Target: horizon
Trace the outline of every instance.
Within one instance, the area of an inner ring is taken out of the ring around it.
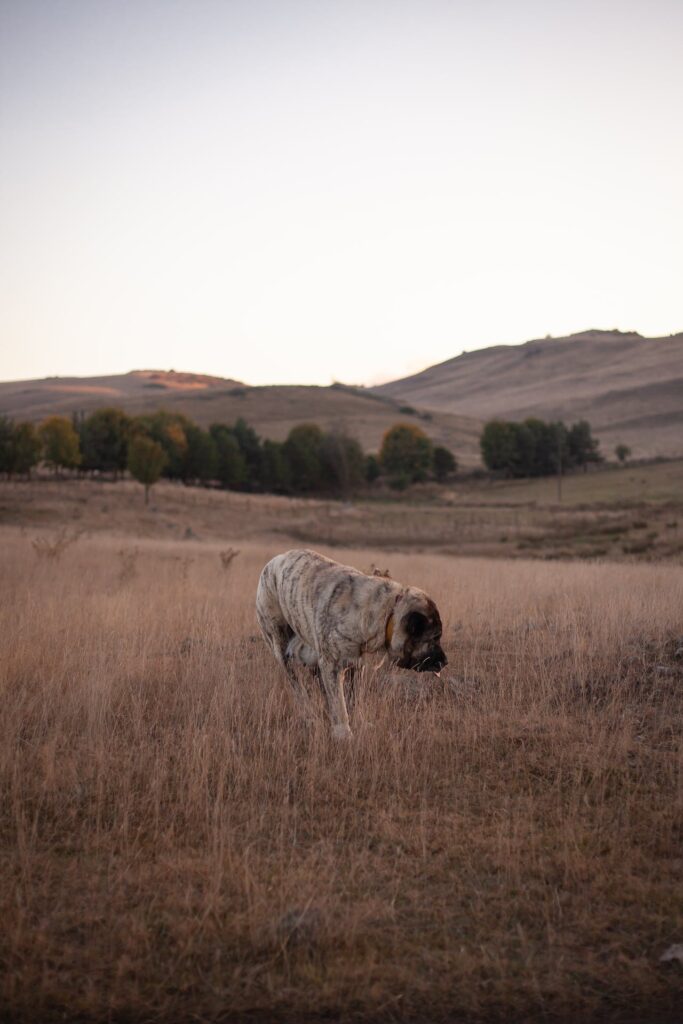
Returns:
[[[225,376],[197,369],[155,366],[137,366],[121,371],[106,371],[94,373],[61,373],[47,374],[40,377],[0,379],[0,384],[7,384],[46,380],[97,379],[135,374],[156,373],[187,375],[227,380],[250,387],[328,387],[332,384],[340,384],[347,387],[372,389],[404,378],[391,378],[372,383],[335,380],[328,383],[306,383],[299,381],[268,381],[257,384],[231,375]],[[504,344],[491,343],[480,347],[464,350],[437,363],[431,363],[403,376],[415,376],[431,368],[456,359],[463,355],[469,355],[495,348],[515,348],[539,341],[565,341],[590,334],[634,336],[646,341],[663,341],[683,334],[683,330],[653,337],[645,335],[636,330],[623,330],[619,328],[587,328],[568,335],[547,335],[537,338],[529,338],[524,341]]]
[[[369,387],[482,348],[580,332],[585,323],[638,323],[644,336],[669,336],[681,322],[683,137],[675,131],[683,79],[677,44],[683,32],[683,6],[675,0],[574,0],[468,3],[289,0],[161,2],[11,0],[0,7],[0,135],[3,141],[0,189],[0,376],[4,381],[119,374],[136,365],[200,365],[203,373],[263,384],[319,384],[354,379]]]

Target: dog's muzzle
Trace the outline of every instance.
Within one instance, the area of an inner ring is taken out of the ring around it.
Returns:
[[[448,663],[447,658],[443,650],[439,646],[428,653],[427,656],[418,660],[412,660],[406,663],[403,659],[397,664],[402,668],[407,668],[417,672],[440,672],[443,667]]]

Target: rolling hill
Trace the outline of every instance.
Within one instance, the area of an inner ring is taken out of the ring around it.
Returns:
[[[683,333],[661,338],[646,338],[634,332],[590,330],[567,337],[533,340],[521,345],[491,347],[461,355],[409,377],[374,388],[375,393],[440,413],[455,412],[482,420],[497,417],[519,420],[529,416],[570,421],[586,419],[590,422],[605,454],[611,454],[617,442],[629,445],[637,457],[683,454]]]
[[[215,422],[232,422],[241,416],[264,437],[282,441],[295,424],[312,420],[326,429],[343,429],[358,439],[367,451],[378,451],[384,431],[398,421],[418,423],[435,442],[450,447],[464,465],[476,464],[479,459],[478,439],[481,425],[476,419],[451,412],[426,412],[416,408],[407,411],[405,403],[369,390],[337,384],[328,387],[280,385],[253,387],[234,380],[191,373],[177,373],[173,371],[141,370],[121,375],[89,378],[51,378],[28,381],[0,383],[0,415],[37,422],[52,414],[70,415],[77,410],[87,413],[98,407],[116,406],[131,414],[140,414],[162,408],[183,413],[205,428]]]
[[[0,414],[38,421],[51,414],[69,415],[76,410],[87,412],[106,405],[118,406],[133,415],[161,408],[181,412],[206,428],[213,422],[231,422],[241,416],[264,437],[282,441],[294,424],[313,420],[326,429],[341,428],[359,439],[366,451],[378,450],[383,433],[398,420],[419,424],[435,441],[452,449],[465,466],[479,462],[478,437],[484,420],[494,417],[521,419],[531,416],[572,422],[587,418],[608,457],[618,443],[628,444],[636,457],[683,455],[683,333],[661,338],[646,338],[634,332],[592,330],[562,338],[545,338],[513,346],[496,346],[463,354],[414,375],[370,389],[337,384],[327,387],[283,385],[252,387],[240,381],[194,373],[142,369],[120,375],[86,378],[55,377],[38,380],[0,383]]]

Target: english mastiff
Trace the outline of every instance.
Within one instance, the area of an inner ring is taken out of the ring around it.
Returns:
[[[312,550],[291,550],[273,558],[262,570],[257,590],[256,605],[257,618],[264,636],[299,697],[303,694],[294,667],[296,662],[318,668],[335,739],[352,737],[343,687],[345,671],[355,665],[363,654],[385,651],[398,668],[437,672],[448,662],[440,644],[442,625],[436,605],[422,590],[382,577],[368,575],[352,567],[340,564]]]

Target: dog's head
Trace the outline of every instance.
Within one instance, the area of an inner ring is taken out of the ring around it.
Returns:
[[[390,641],[387,646],[391,655],[396,661],[399,667],[421,672],[425,671],[438,672],[447,664],[447,658],[441,646],[442,625],[438,610],[432,600],[425,594],[416,588],[408,588],[394,607]]]

